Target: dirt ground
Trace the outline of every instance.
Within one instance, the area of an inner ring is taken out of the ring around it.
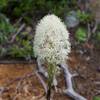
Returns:
[[[34,72],[35,72],[36,68],[36,64],[0,64],[0,100],[45,100],[45,95],[43,87],[40,82],[40,81]],[[84,54],[84,55],[79,53],[77,50],[73,51],[72,52],[69,59],[68,64],[71,67],[69,68],[72,73],[76,72],[80,75],[74,78],[74,87],[76,91],[82,95],[88,99],[86,100],[93,100],[93,97],[96,96],[100,96],[100,50],[94,50],[92,54],[93,55]],[[56,93],[53,89],[52,96],[53,100],[72,100],[72,99],[65,95],[61,93]],[[57,79],[59,80],[58,87],[59,89],[63,89],[65,88],[65,84],[63,76],[62,75]]]

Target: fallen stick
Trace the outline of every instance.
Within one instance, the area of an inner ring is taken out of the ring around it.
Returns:
[[[88,22],[87,26],[88,30],[87,39],[86,41],[88,42],[91,37],[92,33],[91,34],[90,24]]]
[[[15,39],[18,34],[25,28],[25,23],[21,25],[17,32],[13,35],[11,40],[10,43],[12,43]]]
[[[61,64],[61,68],[63,69],[66,83],[67,85],[67,89],[63,92],[66,94],[71,97],[75,100],[88,100],[76,92],[75,91],[73,88],[72,79],[74,76],[69,72],[68,65],[66,64]]]
[[[35,72],[36,75],[40,81],[47,95],[47,85],[46,84],[38,73],[39,72]]]
[[[21,77],[17,77],[16,79],[12,80],[7,84],[6,83],[6,87],[14,83],[15,82],[23,80],[27,78],[29,78],[33,76],[34,75],[36,74],[34,73],[29,73]]]
[[[14,27],[18,26],[19,25],[23,18],[24,17],[20,17],[16,23],[15,22]]]

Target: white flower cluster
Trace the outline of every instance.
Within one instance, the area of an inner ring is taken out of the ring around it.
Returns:
[[[41,19],[36,28],[36,33],[34,39],[34,51],[35,57],[37,57],[41,60],[50,62],[51,63],[59,64],[64,62],[68,57],[69,51],[70,53],[71,46],[69,40],[69,34],[67,30],[66,31],[66,27],[63,22],[61,22],[60,18],[59,18],[56,16],[52,14],[50,15],[46,15],[48,16],[43,17],[43,19]]]

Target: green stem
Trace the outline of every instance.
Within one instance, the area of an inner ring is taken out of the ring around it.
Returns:
[[[47,96],[47,100],[50,100],[51,94],[52,85],[55,74],[56,76],[56,70],[57,72],[56,67],[57,69],[56,64],[50,63],[48,63],[48,87]]]

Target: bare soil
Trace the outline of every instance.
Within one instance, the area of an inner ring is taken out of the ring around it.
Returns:
[[[0,64],[0,100],[46,100],[45,97],[46,97],[44,91],[44,90],[40,82],[40,81],[34,72],[36,71],[36,64]],[[75,90],[82,95],[88,99],[86,100],[93,100],[93,97],[97,95],[98,96],[100,96],[100,50],[94,50],[92,55],[85,54],[81,54],[75,50],[76,51],[72,51],[72,52],[69,59],[68,64],[71,67],[69,68],[72,73],[76,72],[80,75],[76,77],[75,77],[73,82]],[[72,99],[65,95],[61,93],[56,93],[53,89],[52,92],[52,99],[55,100],[72,100]],[[65,88],[65,84],[64,79],[62,74],[59,78],[58,76],[59,83],[58,88],[62,90],[63,89]]]

